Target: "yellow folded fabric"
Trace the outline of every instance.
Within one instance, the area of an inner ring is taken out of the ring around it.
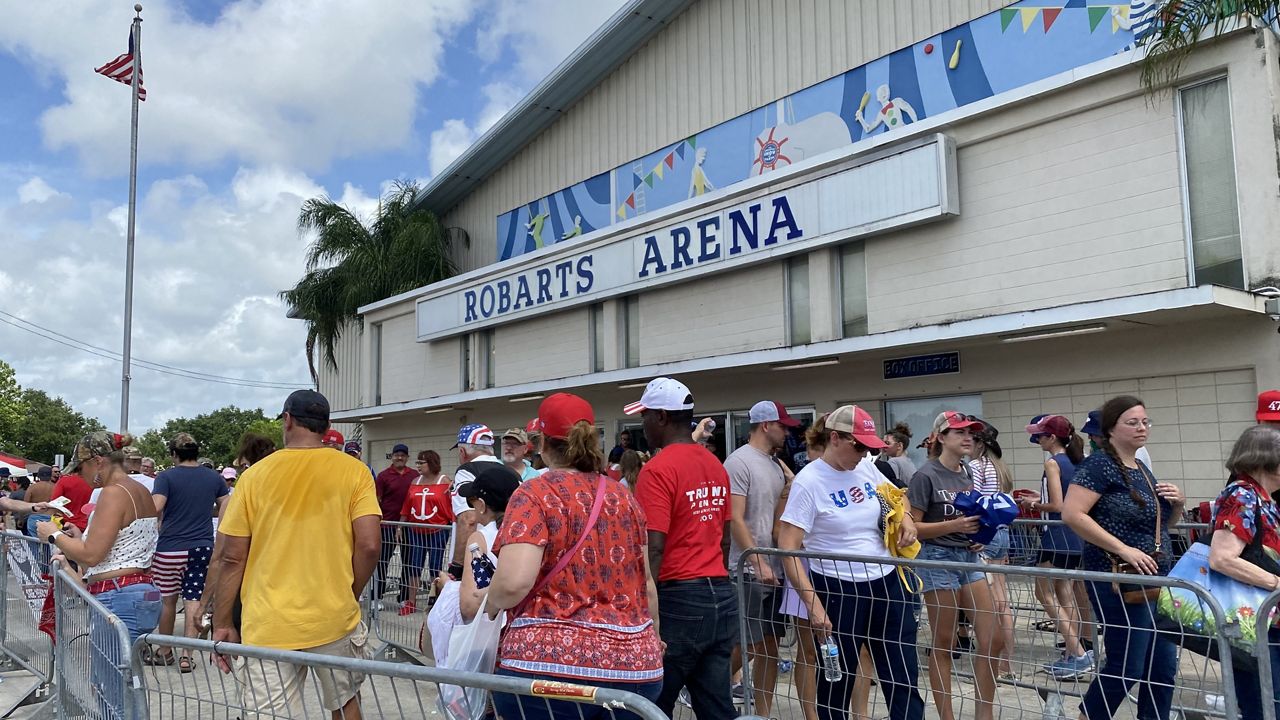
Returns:
[[[883,482],[878,485],[876,491],[881,503],[883,537],[886,548],[894,558],[916,558],[922,545],[918,539],[908,546],[901,548],[899,546],[903,523],[907,513],[908,504],[905,490],[889,482]],[[921,591],[923,586],[922,580],[912,568],[900,564],[897,568],[897,574],[907,591],[914,594]]]

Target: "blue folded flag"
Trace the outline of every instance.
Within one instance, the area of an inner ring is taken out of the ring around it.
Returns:
[[[1018,517],[1019,509],[1011,496],[1003,493],[998,493],[988,496],[973,489],[957,494],[953,502],[954,507],[966,516],[977,516],[981,523],[978,531],[966,537],[978,544],[987,544],[994,538],[998,530],[1007,526]]]

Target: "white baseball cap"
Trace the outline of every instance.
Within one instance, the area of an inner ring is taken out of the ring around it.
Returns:
[[[650,380],[640,400],[627,405],[622,409],[626,415],[634,415],[647,410],[658,410],[675,411],[692,410],[694,406],[694,401],[690,391],[684,384],[671,378],[661,377]]]

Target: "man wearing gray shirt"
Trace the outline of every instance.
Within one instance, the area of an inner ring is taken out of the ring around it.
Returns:
[[[776,548],[773,532],[779,498],[785,485],[785,474],[775,455],[785,445],[788,429],[799,426],[799,422],[789,416],[780,403],[761,400],[749,410],[750,431],[748,443],[737,449],[724,463],[730,481],[731,539],[729,570],[736,576],[744,550],[753,547]],[[778,665],[778,638],[785,634],[786,620],[780,613],[782,569],[778,558],[751,554],[743,571],[755,579],[746,583],[746,601],[740,610],[746,619],[748,649],[753,659],[752,675],[756,715],[769,718]],[[740,646],[733,656],[732,669],[735,673],[744,665]]]

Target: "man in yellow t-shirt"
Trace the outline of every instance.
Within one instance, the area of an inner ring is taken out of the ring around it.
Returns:
[[[232,603],[216,603],[213,640],[361,659],[368,658],[367,630],[361,621],[358,596],[372,575],[379,555],[381,511],[369,471],[360,461],[326,447],[320,442],[329,425],[329,404],[322,394],[303,389],[289,395],[282,412],[285,446],[243,472],[218,529],[224,546],[216,597],[243,600],[243,633],[233,625]],[[301,716],[305,666],[236,661],[244,706],[265,713],[288,712],[290,716]],[[359,692],[365,677],[359,673],[317,672],[323,706],[336,718],[360,719]]]

